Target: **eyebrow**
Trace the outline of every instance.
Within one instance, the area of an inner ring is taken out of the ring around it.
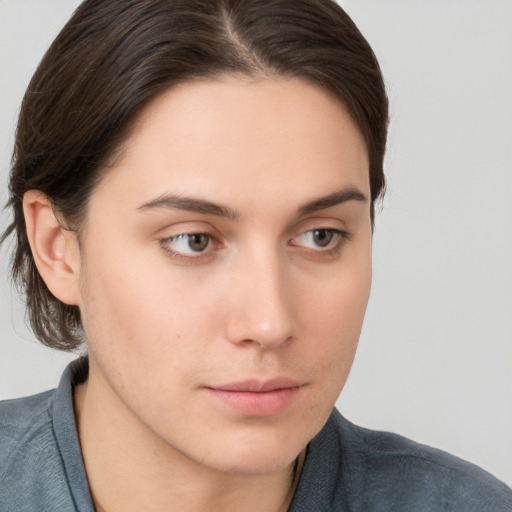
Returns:
[[[306,204],[299,208],[299,216],[302,216],[310,214],[320,210],[326,209],[350,201],[367,202],[367,198],[361,191],[354,187],[348,187],[323,197],[314,200]]]
[[[165,194],[141,205],[138,210],[165,209],[178,209],[203,214],[223,217],[233,220],[240,218],[239,212],[228,207],[211,202],[206,200],[181,196],[172,194],[169,195]],[[301,206],[298,210],[298,216],[303,216],[350,201],[366,202],[367,198],[363,193],[354,187],[349,187],[340,190],[323,197],[318,198]]]
[[[224,217],[234,220],[240,217],[239,213],[225,206],[219,205],[206,200],[186,197],[170,194],[172,195],[163,195],[142,205],[137,209],[142,210],[156,209],[160,208],[169,209],[176,209],[194,212],[202,214]]]

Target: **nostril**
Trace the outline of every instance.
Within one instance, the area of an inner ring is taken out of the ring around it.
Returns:
[[[277,348],[291,338],[292,332],[292,323],[288,312],[281,307],[278,312],[277,308],[273,310],[274,318],[268,318],[264,320],[258,320],[254,315],[255,311],[244,315],[231,324],[230,329],[230,341],[246,345],[252,343],[263,349]]]

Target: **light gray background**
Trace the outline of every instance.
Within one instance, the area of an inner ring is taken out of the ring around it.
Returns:
[[[512,485],[512,160],[512,0],[346,0],[341,2],[371,43],[381,63],[389,88],[392,118],[387,164],[389,188],[374,239],[374,275],[372,295],[355,365],[338,406],[352,421],[369,427],[393,431],[446,450],[477,463]],[[75,0],[0,0],[0,172],[2,183],[6,183],[16,115],[25,88],[42,54],[79,1]],[[75,356],[51,351],[35,343],[23,320],[23,309],[5,279],[9,251],[1,250],[0,305],[0,398],[18,397],[56,386],[63,367]],[[6,185],[0,186],[0,201],[6,202]],[[2,214],[0,226],[4,230],[8,218]]]

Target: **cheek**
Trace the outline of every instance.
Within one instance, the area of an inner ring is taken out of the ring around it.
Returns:
[[[340,261],[337,269],[327,271],[323,276],[313,276],[305,285],[301,292],[304,302],[300,308],[307,318],[307,322],[312,328],[324,333],[329,340],[335,341],[358,339],[369,297],[371,282],[371,259],[370,246],[365,250],[358,250],[348,254],[346,258]]]
[[[339,271],[334,273],[332,277],[324,280],[318,285],[308,287],[309,293],[303,293],[304,301],[300,306],[302,332],[308,334],[309,341],[301,348],[306,352],[303,356],[306,360],[317,361],[323,376],[337,398],[345,382],[353,362],[365,314],[371,286],[371,254],[369,250],[358,252],[358,257],[350,260],[350,264],[341,265]]]
[[[195,374],[200,374],[215,358],[217,343],[222,337],[222,306],[225,302],[219,298],[219,290],[214,281],[198,274],[194,269],[177,270],[166,260],[164,255],[137,247],[132,250],[116,250],[123,245],[112,243],[98,254],[107,253],[112,255],[107,262],[103,257],[94,262],[89,258],[85,269],[84,308],[83,323],[90,351],[111,381],[133,393],[155,395],[155,386],[161,391],[168,387],[170,393],[181,387],[186,387]]]
[[[171,402],[179,409],[185,406],[181,394],[189,386],[191,373],[199,368],[197,362],[203,358],[208,331],[211,337],[215,325],[206,325],[197,313],[207,302],[207,293],[200,294],[201,287],[187,286],[169,274],[167,265],[150,265],[141,254],[138,259],[126,257],[110,248],[112,256],[107,263],[103,258],[94,264],[89,259],[84,278],[84,310],[83,321],[90,357],[101,371],[95,375],[106,383],[124,403],[139,416],[158,423],[160,412],[168,409]]]

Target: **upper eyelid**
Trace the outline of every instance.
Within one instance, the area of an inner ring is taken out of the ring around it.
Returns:
[[[180,222],[180,223],[168,225],[155,231],[153,236],[157,239],[161,240],[174,238],[186,235],[205,234],[217,239],[221,237],[218,229],[217,229],[209,223],[195,222]]]
[[[305,232],[317,229],[329,229],[343,231],[347,230],[347,224],[346,219],[337,216],[323,215],[314,215],[301,219],[300,219],[291,226],[288,227],[293,236],[297,236]]]
[[[161,228],[155,238],[162,242],[168,241],[172,239],[176,239],[182,236],[189,236],[201,234],[209,236],[213,242],[222,243],[227,238],[231,238],[230,236],[226,237],[216,228],[209,223],[201,225],[194,225],[194,222],[188,223],[184,222],[177,225],[172,225]],[[352,234],[339,225],[339,219],[310,219],[305,226],[302,222],[291,231],[287,236],[288,242],[307,233],[317,230],[322,230],[333,231],[346,241]],[[337,223],[337,226],[333,226],[333,221]],[[189,226],[186,224],[192,224]]]
[[[297,236],[303,233],[317,229],[332,229],[341,231],[345,231],[346,227],[346,221],[337,216],[323,215],[314,215],[299,219],[285,226],[284,232],[290,233],[290,236]],[[158,229],[158,233],[175,232],[170,237],[182,234],[191,234],[204,233],[211,234],[211,236],[218,237],[227,227],[221,219],[220,226],[216,226],[217,222],[212,222],[205,219],[192,219],[188,220],[184,219]],[[233,227],[229,227],[228,231],[232,232],[237,229]]]
[[[167,236],[160,239],[162,241],[169,241],[178,239],[182,237],[190,237],[196,235],[203,235],[208,236],[211,241],[214,241],[218,239],[215,236],[210,233],[203,231],[191,231],[189,232],[181,232],[174,235]]]
[[[339,221],[331,219],[323,219],[319,221],[315,219],[313,222],[301,223],[291,231],[291,237],[295,237],[300,236],[306,233],[318,230],[334,231],[344,235],[350,234],[343,224],[341,226]]]

